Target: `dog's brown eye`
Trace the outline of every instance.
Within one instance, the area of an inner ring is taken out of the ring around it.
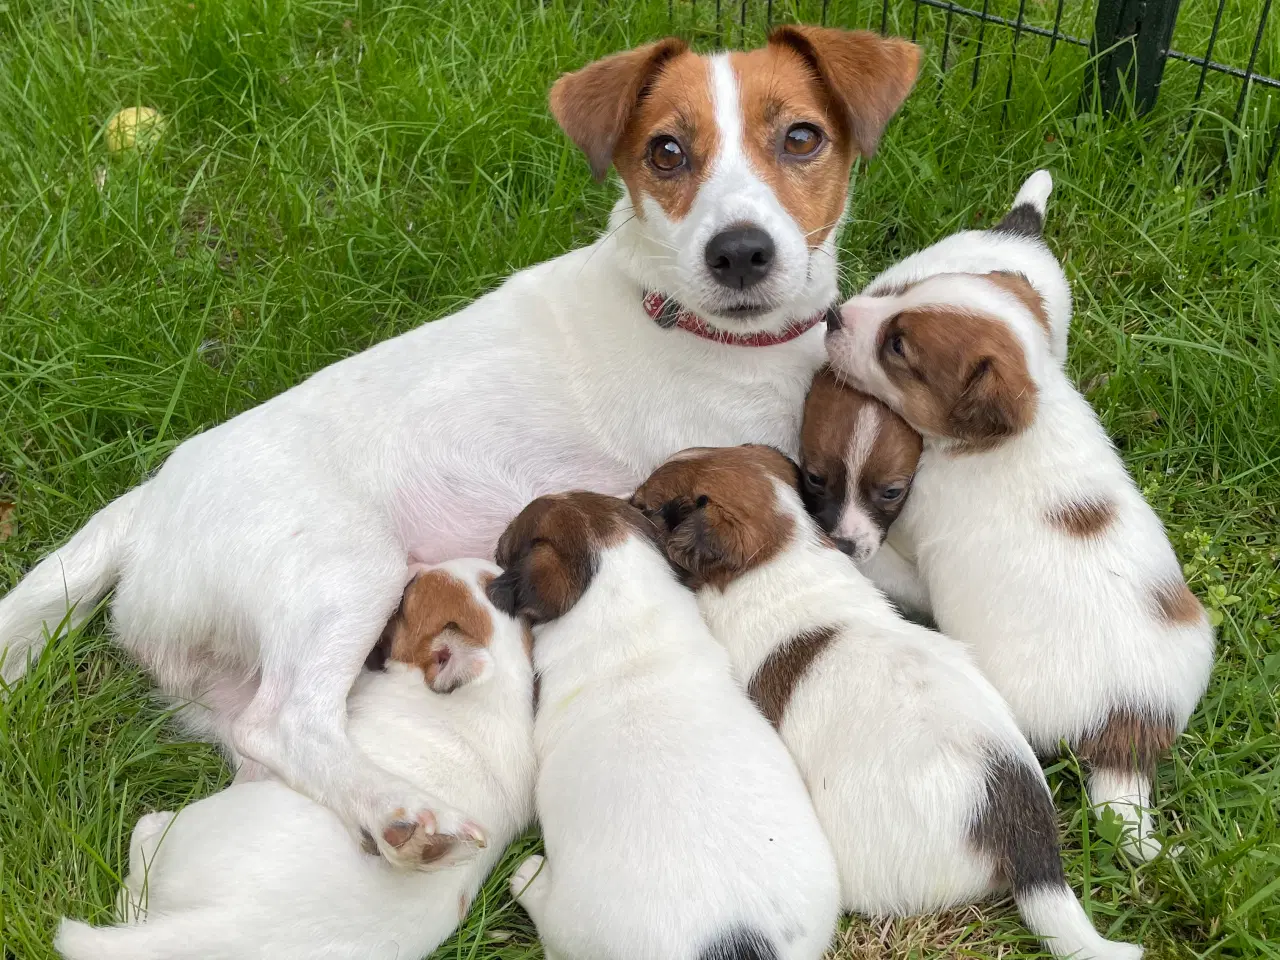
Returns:
[[[709,504],[709,497],[705,495],[700,495],[695,502],[695,507],[699,509],[704,508]]]
[[[819,474],[812,472],[806,472],[805,477],[807,483],[811,486],[818,489],[824,488],[827,482],[826,478]]]
[[[894,355],[901,358],[905,358],[905,349],[903,336],[899,333],[890,337],[886,344],[890,352]]]
[[[678,142],[671,136],[660,136],[651,141],[649,148],[649,162],[659,171],[665,173],[673,173],[686,165],[687,159],[685,152]]]
[[[783,143],[783,149],[786,154],[799,158],[811,157],[816,154],[823,142],[823,135],[815,126],[805,123],[799,123],[789,128],[784,136]]]

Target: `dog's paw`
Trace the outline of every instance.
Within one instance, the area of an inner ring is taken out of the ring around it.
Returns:
[[[517,868],[512,875],[509,882],[510,891],[513,899],[520,901],[530,886],[543,868],[545,858],[541,855],[530,855]]]
[[[434,869],[462,862],[473,857],[487,845],[487,838],[480,826],[448,808],[398,806],[373,829],[366,828],[366,835],[374,840],[379,853],[395,866],[418,869]]]

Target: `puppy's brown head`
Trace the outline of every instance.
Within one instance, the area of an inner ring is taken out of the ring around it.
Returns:
[[[493,637],[494,623],[489,611],[471,586],[446,569],[431,569],[417,575],[406,588],[399,609],[388,623],[367,662],[370,667],[380,668],[388,661],[396,661],[421,668],[428,684],[437,692],[447,693],[482,676],[490,663],[489,645]]]
[[[623,500],[583,490],[541,497],[528,504],[501,535],[495,557],[505,571],[488,586],[487,595],[497,609],[535,624],[557,619],[569,611],[587,590],[597,569],[600,552],[635,533],[656,544],[656,529],[639,511]]]
[[[932,277],[896,294],[855,297],[840,309],[841,324],[827,335],[827,348],[832,365],[841,377],[885,402],[924,436],[954,441],[955,450],[986,450],[1024,431],[1034,420],[1039,394],[1031,364],[1049,349],[1042,328],[1005,284],[984,275],[952,274]]]
[[[841,550],[861,563],[874,554],[905,503],[922,449],[922,439],[906,422],[880,401],[840,382],[827,366],[816,374],[806,400],[802,433],[802,496],[807,510]]]
[[[655,471],[633,495],[632,502],[666,531],[665,542],[668,558],[688,575],[688,583],[695,589],[707,584],[722,588],[747,571],[768,562],[784,547],[794,532],[795,519],[778,500],[776,486],[779,482],[793,489],[798,485],[798,469],[786,456],[769,446],[749,445],[731,448],[695,448],[678,453]]]

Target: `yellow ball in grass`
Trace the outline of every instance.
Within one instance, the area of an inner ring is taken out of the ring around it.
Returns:
[[[121,109],[112,116],[105,127],[104,136],[108,150],[113,154],[128,150],[151,147],[159,138],[164,129],[166,121],[157,110],[147,107],[130,107]]]

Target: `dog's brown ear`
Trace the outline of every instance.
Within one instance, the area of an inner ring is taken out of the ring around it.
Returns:
[[[809,61],[844,112],[850,134],[863,157],[872,156],[889,121],[897,112],[915,84],[920,62],[920,47],[898,37],[884,37],[870,31],[856,31],[801,25],[785,25],[773,30],[769,43],[789,46]]]
[[[543,623],[561,617],[574,606],[588,587],[595,572],[595,555],[590,545],[584,538],[582,543],[572,543],[559,547],[546,541],[533,545],[526,554],[491,582],[485,590],[495,607],[511,616],[526,618],[531,624]]]
[[[947,425],[952,436],[979,448],[989,447],[1018,434],[1028,426],[1034,417],[1037,401],[1037,390],[1021,360],[992,354],[983,356],[972,366],[962,390],[947,418]]]
[[[613,151],[646,87],[664,62],[686,51],[687,45],[673,36],[598,60],[576,71],[560,76],[550,91],[550,109],[561,128],[586,156],[596,181],[604,180],[612,161]]]

